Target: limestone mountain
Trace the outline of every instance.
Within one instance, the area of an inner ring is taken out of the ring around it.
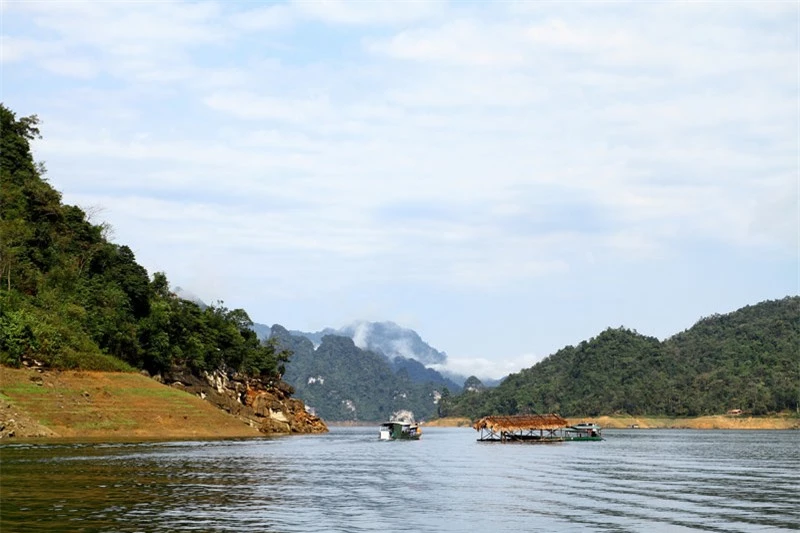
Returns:
[[[336,421],[383,421],[397,410],[411,410],[419,420],[429,418],[437,414],[437,405],[442,392],[447,386],[439,375],[413,360],[406,360],[394,365],[382,354],[359,348],[350,337],[335,335],[324,335],[317,346],[307,337],[294,335],[278,324],[271,327],[272,337],[280,348],[292,351],[283,379],[294,387],[296,396],[315,409],[316,414],[327,420]],[[411,374],[417,374],[416,379],[412,379]]]
[[[325,335],[336,335],[350,337],[359,348],[381,353],[390,359],[401,357],[409,359],[414,359],[425,365],[441,364],[446,362],[447,354],[432,347],[420,337],[418,333],[411,329],[402,327],[390,321],[378,322],[358,321],[337,329],[327,328],[317,332],[307,332],[293,331],[292,334],[304,336],[319,345]]]
[[[420,384],[431,382],[448,387],[451,392],[459,391],[465,377],[441,372],[428,366],[446,361],[446,353],[435,349],[425,342],[414,330],[402,327],[392,322],[372,322],[360,321],[337,329],[327,328],[317,332],[306,332],[295,330],[286,330],[280,325],[281,335],[286,333],[309,340],[313,346],[319,346],[325,336],[332,335],[350,338],[358,348],[380,354],[387,358],[391,367],[396,372],[404,369],[413,383]],[[254,323],[251,327],[263,341],[271,337],[273,328],[264,324]]]

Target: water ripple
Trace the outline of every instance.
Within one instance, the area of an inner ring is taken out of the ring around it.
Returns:
[[[376,428],[335,428],[330,434],[291,438],[213,441],[14,444],[2,446],[0,531],[205,532],[259,531],[290,532],[327,531],[368,532],[409,530],[434,532],[489,531],[655,531],[759,532],[796,530],[800,520],[797,476],[800,461],[795,432],[608,431],[607,440],[599,443],[567,443],[545,446],[477,443],[472,430],[428,428],[420,442],[379,442]]]

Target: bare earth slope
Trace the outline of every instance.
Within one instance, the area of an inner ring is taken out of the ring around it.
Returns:
[[[206,401],[183,391],[166,386],[139,374],[95,372],[53,371],[42,372],[28,368],[16,369],[0,367],[0,436],[29,437],[199,438],[248,437],[264,436],[257,429],[222,411]]]
[[[577,418],[567,418],[569,424],[575,424],[586,421],[594,421],[604,428],[619,429],[634,427],[642,429],[729,429],[752,430],[795,430],[800,429],[800,417],[790,414],[778,414],[780,415],[754,417],[748,416],[739,416],[717,415],[692,418],[636,417],[623,415]],[[426,426],[453,427],[472,426],[468,418],[453,418],[436,419],[426,422]]]
[[[741,415],[737,416],[721,415],[704,416],[693,418],[640,417],[624,416],[603,416],[592,419],[569,419],[570,423],[576,423],[586,420],[592,420],[605,428],[627,428],[633,426],[643,429],[652,428],[697,429],[722,429],[775,430],[800,429],[800,417],[788,415],[760,416],[756,417]]]

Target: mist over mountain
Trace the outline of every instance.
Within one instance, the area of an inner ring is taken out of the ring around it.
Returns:
[[[410,380],[417,384],[430,382],[445,386],[451,391],[458,391],[467,377],[440,368],[448,361],[446,352],[437,350],[424,341],[415,330],[402,327],[391,321],[379,322],[357,321],[337,329],[328,327],[316,332],[306,332],[298,330],[289,330],[280,325],[270,326],[256,322],[250,326],[260,340],[266,340],[275,334],[285,339],[289,336],[307,339],[311,344],[302,343],[301,350],[307,350],[309,345],[312,351],[322,344],[324,337],[331,335],[351,339],[357,348],[382,355],[386,358],[393,372],[406,371]],[[202,306],[206,305],[201,299],[189,291],[177,287],[173,290],[179,297],[196,303]],[[295,352],[295,348],[288,345],[301,347],[297,342],[293,341],[286,345]],[[490,387],[501,380],[490,380]],[[439,368],[428,368],[436,364]]]
[[[193,293],[177,285],[172,291],[178,298],[197,304],[202,310],[208,307],[208,306],[200,297]]]
[[[290,331],[292,334],[306,337],[316,345],[320,344],[324,335],[337,335],[351,338],[356,346],[362,349],[381,353],[392,360],[399,357],[407,359],[414,359],[425,365],[442,364],[447,361],[447,354],[432,347],[421,338],[414,330],[402,327],[391,321],[378,322],[358,321],[338,329],[328,328],[315,332]]]
[[[272,325],[270,338],[275,339],[280,347],[291,350],[293,354],[287,364],[283,379],[295,389],[296,396],[315,409],[317,414],[327,420],[346,421],[381,421],[397,410],[410,410],[419,420],[438,415],[438,404],[443,392],[460,390],[460,386],[415,360],[398,357],[392,360],[380,353],[359,348],[349,336],[325,334],[318,345],[302,335],[296,335],[279,325]]]
[[[467,377],[456,373],[450,372],[442,368],[447,362],[446,352],[437,350],[424,341],[414,330],[402,327],[390,321],[382,322],[358,321],[337,329],[328,327],[316,332],[306,332],[298,330],[286,330],[286,334],[307,339],[316,347],[320,346],[325,336],[331,335],[349,338],[360,349],[380,354],[386,357],[394,371],[405,369],[414,383],[432,382],[445,385],[452,391],[460,390],[462,384]],[[251,327],[261,339],[268,339],[273,333],[273,327],[256,323]],[[492,386],[501,380],[490,380]]]

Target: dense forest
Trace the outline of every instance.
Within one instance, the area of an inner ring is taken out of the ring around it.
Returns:
[[[607,329],[595,337],[576,346],[567,346],[532,367],[509,376],[497,388],[485,390],[467,386],[461,395],[447,397],[440,407],[442,416],[466,416],[472,418],[493,414],[539,413],[556,412],[566,416],[578,416],[622,413],[636,415],[693,416],[724,413],[731,409],[740,409],[755,415],[798,409],[800,393],[800,297],[795,296],[745,307],[732,313],[703,318],[689,329],[662,342],[627,329]]]
[[[324,335],[318,348],[307,338],[293,334],[281,326],[273,325],[271,338],[277,341],[279,347],[289,350],[294,354],[286,366],[285,381],[295,388],[297,396],[316,410],[316,414],[327,420],[346,421],[380,421],[388,419],[392,413],[401,410],[411,410],[418,419],[427,419],[436,415],[440,389],[444,388],[441,376],[415,360],[398,358],[392,361],[382,354],[357,347],[351,338],[338,335]]]
[[[131,248],[108,241],[106,224],[94,224],[80,207],[62,204],[60,193],[46,181],[44,165],[35,163],[29,142],[40,136],[38,117],[18,117],[4,105],[0,107],[0,328],[0,363],[14,367],[33,360],[46,366],[64,369],[126,370],[143,369],[154,375],[178,367],[197,372],[220,369],[270,381],[279,377],[290,353],[276,348],[274,341],[260,342],[244,309],[226,309],[221,302],[204,308],[171,294],[166,274],[157,272],[151,278],[145,268],[137,263]]]

